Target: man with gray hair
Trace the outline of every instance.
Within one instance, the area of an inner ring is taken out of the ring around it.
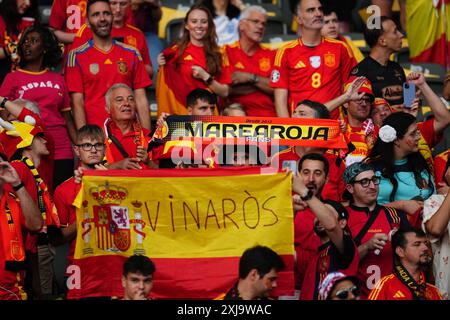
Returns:
[[[346,186],[345,196],[350,199],[350,204],[346,208],[349,215],[348,220],[348,224],[355,243],[358,247],[360,258],[360,262],[357,277],[362,283],[362,295],[363,299],[367,298],[368,294],[375,286],[381,278],[391,273],[393,268],[393,256],[391,242],[392,235],[401,227],[408,227],[409,223],[404,212],[390,207],[382,206],[377,204],[377,200],[379,189],[380,177],[376,175],[372,165],[364,162],[356,162],[346,168],[343,177],[344,182]]]
[[[137,117],[135,96],[132,89],[127,84],[119,83],[110,87],[105,96],[106,104],[106,111],[110,117],[104,122],[104,129],[106,137],[106,157],[109,165],[109,169],[147,169],[150,164],[149,156],[147,152],[148,144],[150,140],[150,131],[142,127]]]
[[[229,103],[239,103],[245,107],[245,111],[248,116],[257,116],[276,117],[275,107],[273,100],[273,90],[269,85],[269,77],[273,64],[275,55],[275,51],[262,47],[261,44],[267,23],[267,14],[265,9],[260,6],[253,5],[244,9],[241,14],[239,24],[239,32],[240,36],[239,41],[225,46],[226,53],[229,59],[232,76],[231,74],[232,83],[229,98]]]

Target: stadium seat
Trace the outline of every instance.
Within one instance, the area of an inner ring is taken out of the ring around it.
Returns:
[[[174,42],[180,38],[182,29],[184,22],[184,18],[179,18],[171,20],[167,23],[166,28],[166,33],[165,31],[166,36],[165,41],[166,39],[166,45],[169,46],[173,44]]]
[[[273,17],[269,16],[268,19],[266,28],[265,33],[267,35],[283,34],[287,34],[287,26],[283,19],[279,17]]]
[[[424,74],[427,82],[436,94],[440,95],[442,94],[443,82],[445,78],[446,71],[445,68],[438,64],[432,63],[419,63],[410,62],[406,63],[401,63],[402,67],[410,71],[416,72],[420,72]]]
[[[284,45],[288,42],[297,39],[297,35],[287,34],[274,34],[270,35],[266,34],[263,40],[263,45],[272,49],[277,49]]]

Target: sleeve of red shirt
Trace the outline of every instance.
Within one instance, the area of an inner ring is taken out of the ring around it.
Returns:
[[[54,203],[56,207],[61,224],[67,225],[73,223],[76,219],[74,208],[71,203],[68,203],[67,198],[68,193],[70,194],[69,190],[66,190],[66,182],[56,188],[54,196]]]
[[[146,40],[144,36],[143,35],[142,51],[140,52],[142,57],[142,59],[144,63],[144,65],[148,65],[152,66],[152,64],[149,53],[148,45]]]
[[[54,0],[53,3],[51,10],[51,14],[49,20],[49,26],[57,30],[65,30],[64,25],[66,22],[66,9],[64,5],[65,1],[63,0]]]
[[[65,83],[63,80],[60,93],[63,95],[63,102],[60,106],[60,112],[64,112],[69,111],[71,110],[70,101],[70,100],[67,87]]]
[[[152,85],[152,82],[148,74],[145,70],[144,64],[142,59],[138,52],[135,53],[133,65],[134,65],[134,71],[133,88],[134,90],[148,87]]]
[[[431,149],[439,143],[439,142],[442,138],[442,133],[438,135],[435,134],[434,127],[434,119],[430,119],[423,122],[418,123],[418,128],[429,147]]]
[[[342,41],[342,46],[341,51],[342,49],[341,59],[340,63],[342,70],[341,74],[342,78],[342,83],[344,83],[348,80],[351,71],[356,64],[355,63],[356,60],[353,59],[353,54],[350,47]]]
[[[270,86],[274,88],[279,88],[288,89],[288,74],[289,72],[287,62],[287,58],[285,50],[282,47],[276,54],[274,63],[273,64],[273,69],[271,73]]]
[[[76,55],[74,51],[70,51],[69,53],[69,57],[67,60],[66,68],[65,73],[65,83],[67,84],[67,88],[69,93],[71,92],[84,93],[84,90],[82,76],[80,67],[77,61],[77,59]],[[75,59],[74,63],[75,64],[71,65],[70,61],[72,57],[70,56],[75,55],[74,59]]]

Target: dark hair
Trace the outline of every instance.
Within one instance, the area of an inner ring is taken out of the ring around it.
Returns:
[[[23,17],[31,17],[35,19],[35,24],[38,24],[40,21],[40,16],[38,8],[38,1],[30,0],[30,6],[22,15],[18,13],[17,6],[17,0],[2,0],[0,3],[0,15],[3,19],[5,23],[7,32],[17,35],[20,33],[19,26]]]
[[[105,136],[102,129],[97,125],[89,124],[83,126],[77,130],[77,140],[78,142],[87,137],[95,139],[96,138],[100,140],[100,141],[104,141],[105,140]]]
[[[292,1],[290,5],[290,7],[294,16],[296,16],[300,8],[301,4],[303,0],[299,0],[297,1]],[[320,0],[319,1],[323,8],[323,2],[324,1]]]
[[[203,41],[203,50],[205,55],[207,70],[213,77],[221,73],[222,60],[222,54],[218,45],[217,44],[217,36],[213,19],[212,15],[209,9],[201,4],[197,4],[192,6],[186,14],[184,21],[183,31],[182,35],[177,43],[179,47],[179,52],[176,63],[177,69],[183,60],[183,54],[186,48],[190,42],[190,38],[189,31],[185,27],[188,21],[188,18],[191,12],[195,10],[199,10],[203,11],[207,14],[208,24],[208,29],[205,37]]]
[[[298,171],[300,171],[304,162],[307,160],[321,161],[323,163],[325,175],[328,176],[329,170],[329,165],[328,161],[323,155],[316,153],[312,153],[302,156],[301,158],[298,165]]]
[[[151,259],[146,256],[140,255],[133,255],[128,258],[124,263],[123,268],[123,276],[125,277],[130,273],[139,273],[143,275],[144,276],[152,275],[156,270],[155,266]]]
[[[42,25],[34,25],[27,28],[23,33],[20,39],[18,46],[18,53],[21,58],[20,65],[22,67],[26,66],[26,62],[22,59],[23,55],[22,49],[24,44],[25,39],[27,35],[33,32],[37,32],[41,36],[43,48],[44,48],[43,57],[42,67],[49,68],[53,68],[57,67],[63,56],[63,52],[52,30]]]
[[[320,119],[330,119],[330,113],[328,109],[327,109],[325,105],[319,102],[306,99],[297,103],[297,107],[301,105],[305,105],[309,107],[314,110],[315,114],[315,118]]]
[[[214,106],[217,102],[217,98],[215,94],[205,89],[202,89],[198,88],[193,90],[187,95],[186,102],[187,107],[191,106],[191,107],[196,104],[198,100],[201,100],[206,101],[210,104],[214,104]]]
[[[411,226],[405,227],[407,226],[403,227],[402,227],[394,233],[391,239],[392,250],[394,255],[394,259],[397,258],[398,260],[398,256],[396,252],[396,248],[399,247],[405,249],[407,244],[406,235],[406,234],[410,233],[414,233],[417,237],[423,238],[427,237],[423,230],[411,227]]]
[[[234,18],[238,18],[240,14],[240,10],[230,2],[228,2],[228,4],[226,8],[226,15],[230,20]],[[210,11],[214,19],[215,18],[219,15],[217,15],[213,4],[213,0],[203,0],[199,2]]]
[[[243,254],[240,259],[239,266],[239,278],[244,280],[252,269],[256,269],[260,277],[262,277],[273,269],[279,271],[283,269],[285,265],[282,259],[278,254],[268,247],[264,246],[257,245],[257,246],[247,249]]]
[[[89,15],[90,7],[94,4],[98,2],[104,2],[108,4],[109,6],[109,1],[107,0],[88,0],[87,2],[86,9],[86,13],[87,17]]]
[[[363,34],[364,32],[364,37],[367,44],[370,48],[373,48],[377,43],[380,37],[384,32],[383,26],[383,22],[388,21],[390,21],[389,20],[393,22],[397,25],[396,21],[389,17],[385,16],[381,16],[380,19],[380,28],[373,28],[369,29],[366,23],[365,28]]]
[[[388,200],[394,201],[398,187],[398,183],[394,175],[394,161],[395,157],[394,152],[394,141],[389,143],[384,142],[378,137],[372,150],[367,158],[369,162],[373,163],[376,170],[381,171],[381,175],[390,181],[393,186],[393,189]],[[422,189],[424,186],[422,173],[425,169],[428,175],[428,186],[432,189],[432,193],[434,193],[434,188],[432,180],[433,176],[427,163],[421,153],[417,151],[406,156],[407,161],[406,165],[409,171],[413,173],[417,187]],[[388,125],[394,128],[396,132],[396,138],[399,139],[403,138],[410,126],[416,122],[416,118],[410,114],[402,112],[397,112],[390,115],[384,120],[383,125]]]
[[[336,9],[334,7],[330,6],[323,6],[323,14],[324,16],[328,16],[332,14],[333,13],[335,13],[337,15]]]

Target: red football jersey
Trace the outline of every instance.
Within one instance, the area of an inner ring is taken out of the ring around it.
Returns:
[[[363,244],[371,239],[377,233],[385,233],[388,237],[392,230],[398,229],[402,226],[409,224],[405,216],[392,208],[378,206],[370,213],[368,208],[362,208],[352,205],[346,207],[349,214],[348,225],[352,235],[355,239],[364,226],[372,213],[373,215],[377,210],[381,210],[373,223],[361,240],[361,243],[356,245]],[[373,251],[369,251],[365,257],[360,261],[358,273],[358,277],[362,283],[362,298],[366,298],[370,292],[381,278],[391,273],[393,269],[393,255],[391,243],[389,240],[377,256]],[[388,213],[392,218],[390,222],[387,216]]]
[[[327,38],[323,38],[320,44],[314,47],[305,46],[300,38],[290,42],[278,50],[275,59],[274,67],[271,74],[271,86],[274,88],[282,88],[288,90],[288,109],[291,114],[299,101],[304,99],[308,99],[324,103],[334,99],[342,94],[343,84],[347,79],[353,66],[352,58],[353,54],[350,48],[344,43],[340,41]],[[332,114],[332,118],[337,119],[339,112],[337,108]]]
[[[54,202],[57,209],[61,225],[69,225],[76,222],[76,209],[72,204],[75,199],[77,194],[81,187],[80,183],[75,183],[73,177],[60,184],[56,189],[54,196]],[[75,249],[76,238],[74,238],[69,245],[68,260],[71,265],[72,261]]]
[[[340,161],[336,155],[330,152],[326,152],[322,155],[328,160],[329,166],[328,182],[325,185],[321,194],[322,199],[329,200],[333,200],[341,203],[345,187],[342,177],[346,167],[344,161]],[[300,156],[295,151],[295,146],[280,152],[274,155],[271,160],[271,166],[281,170],[284,168],[291,168],[297,171],[298,169],[298,164],[300,160]]]
[[[152,65],[149,54],[147,43],[144,35],[142,31],[131,25],[127,24],[120,28],[112,27],[111,33],[111,37],[116,40],[124,43],[134,47],[138,50],[142,57],[142,59],[145,65]],[[92,38],[92,30],[85,23],[80,29],[77,34],[72,45],[73,48],[76,48],[82,45]]]
[[[407,286],[394,274],[389,275],[384,277],[380,280],[376,286],[370,293],[368,300],[413,300],[413,296],[411,292]],[[425,294],[426,300],[442,300],[442,297],[437,288],[433,284],[426,283]],[[424,275],[422,275],[422,279],[425,279]]]
[[[105,121],[109,116],[105,110],[105,95],[107,91],[113,84],[120,83],[126,84],[133,89],[145,88],[153,84],[145,71],[141,56],[135,48],[113,40],[112,48],[107,52],[96,47],[90,39],[88,42],[70,52],[67,63],[67,68],[65,74],[66,82],[70,93],[83,93],[86,118],[87,124],[95,124],[103,127]]]
[[[239,40],[233,44],[224,46],[229,60],[231,72],[240,71],[255,74],[262,77],[269,78],[272,68],[275,56],[275,51],[270,49],[261,47],[251,56],[248,55],[241,49]],[[230,96],[228,100],[231,103],[239,103],[244,106],[248,116],[275,117],[277,116],[272,95],[267,94],[260,90],[256,89],[256,91],[248,94],[236,96]]]

